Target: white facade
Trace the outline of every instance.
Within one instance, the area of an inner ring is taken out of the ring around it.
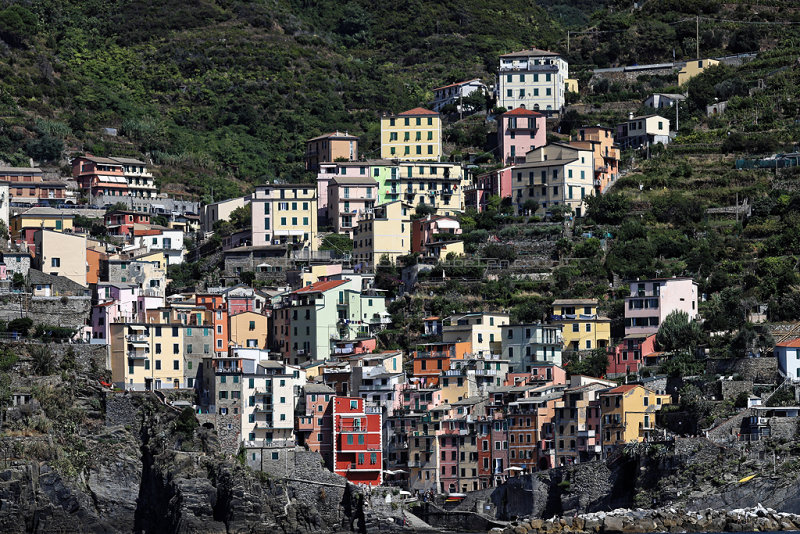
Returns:
[[[213,226],[216,221],[221,220],[229,220],[231,214],[235,209],[246,206],[250,201],[250,196],[244,196],[213,203],[202,207],[201,214],[201,230],[206,233],[213,232]]]
[[[156,251],[164,251],[170,265],[180,264],[183,260],[184,244],[184,235],[182,231],[178,230],[162,230],[159,234],[136,236],[134,239],[134,248],[145,248],[147,252]]]
[[[777,344],[774,348],[774,353],[777,359],[779,372],[784,376],[794,381],[800,381],[800,338]]]
[[[481,91],[486,92],[486,86],[478,79],[472,79],[472,80],[456,83],[434,89],[434,99],[430,107],[435,111],[439,112],[447,105],[453,104],[459,112],[463,110],[461,103],[461,99],[465,98],[476,91]]]
[[[500,56],[498,84],[498,105],[510,110],[520,107],[535,111],[555,113],[559,112],[565,104],[565,82],[569,78],[568,63],[559,55],[548,51],[533,49]]]
[[[674,94],[654,93],[644,101],[644,106],[655,108],[666,108],[673,107],[676,102],[684,101],[686,97],[680,94]]]
[[[511,372],[529,372],[532,364],[551,363],[562,366],[562,325],[523,324],[503,326],[502,331],[502,356],[509,361]]]

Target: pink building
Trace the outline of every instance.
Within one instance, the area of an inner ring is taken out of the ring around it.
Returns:
[[[327,199],[327,213],[328,219],[333,226],[336,233],[345,233],[352,237],[353,229],[364,214],[374,208],[378,195],[378,183],[367,175],[365,176],[337,176],[331,179],[328,184]]]
[[[490,196],[497,196],[501,198],[510,198],[512,194],[512,173],[513,167],[507,167],[476,176],[471,184],[464,188],[465,207],[471,207],[480,212],[485,211]]]
[[[563,385],[567,383],[567,373],[565,369],[550,362],[533,362],[531,366],[530,372],[520,373],[508,373],[504,384],[508,386],[537,385]]]
[[[651,354],[655,353],[655,333],[648,336],[641,336],[633,334],[630,336],[626,336],[622,343],[612,348],[608,355],[609,361],[608,366],[606,371],[608,376],[619,376],[631,373],[637,373],[640,367],[644,365],[644,359]]]
[[[501,164],[512,165],[525,162],[525,156],[527,152],[546,145],[546,118],[543,114],[520,107],[509,111],[498,117],[498,146]]]
[[[690,278],[673,278],[669,279],[656,279],[630,282],[630,296],[625,298],[625,337],[634,336],[643,338],[656,333],[660,325],[671,312],[678,310],[686,312],[690,320],[694,320],[697,316],[698,310],[698,285]]]
[[[453,236],[461,235],[462,232],[459,221],[454,217],[447,216],[429,215],[426,217],[412,221],[411,236],[412,253],[420,253],[425,254],[427,251],[427,244],[443,240],[436,236],[443,234],[448,234],[453,239],[457,239]]]
[[[126,323],[145,322],[145,312],[150,309],[155,309],[164,305],[164,299],[160,297],[142,295],[141,289],[138,285],[122,283],[100,282],[97,286],[97,298],[99,303],[93,306],[91,314],[91,343],[102,344],[109,344],[110,324],[122,322]]]
[[[327,219],[329,216],[328,191],[331,180],[337,177],[358,178],[366,178],[370,177],[370,165],[365,162],[332,162],[328,163],[321,163],[317,177],[318,209],[318,216],[320,221]]]

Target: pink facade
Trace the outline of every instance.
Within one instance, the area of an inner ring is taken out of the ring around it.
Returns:
[[[317,178],[318,210],[318,216],[321,221],[329,217],[328,190],[331,181],[336,177],[359,178],[368,178],[370,175],[370,165],[360,162],[347,163],[343,162],[336,162],[334,163],[321,163]]]
[[[698,310],[698,288],[691,278],[674,278],[670,279],[658,279],[629,282],[630,286],[630,296],[625,298],[625,337],[631,336],[644,337],[657,333],[660,325],[670,313],[677,310],[686,312],[690,320],[694,320],[697,316]]]
[[[531,371],[524,373],[508,373],[505,381],[505,385],[523,385],[528,384],[543,385],[562,385],[567,383],[567,373],[565,369],[557,365],[550,363],[533,362],[531,366]]]
[[[442,240],[437,237],[438,234],[446,234],[453,236],[461,235],[462,232],[460,224],[456,218],[447,216],[435,216],[429,215],[423,218],[412,221],[411,235],[412,253],[425,253],[427,244]]]
[[[133,234],[134,225],[138,224],[142,225],[146,225],[150,224],[150,215],[133,211],[115,211],[105,215],[103,221],[110,235],[125,236]]]
[[[644,365],[644,358],[655,352],[655,333],[645,337],[626,336],[622,343],[613,348],[609,353],[609,362],[606,373],[610,376],[615,375],[615,376],[638,372],[639,368]]]
[[[505,165],[512,165],[525,162],[525,156],[528,151],[538,148],[546,144],[546,117],[540,113],[522,108],[515,108],[498,117],[498,147],[501,163]]]
[[[500,169],[474,177],[473,183],[464,188],[465,206],[473,208],[480,212],[485,212],[489,197],[497,196],[501,198],[510,198],[512,194],[512,174],[513,166]]]
[[[345,233],[351,236],[353,229],[368,210],[372,210],[376,202],[378,194],[378,183],[368,176],[349,177],[345,176],[338,176],[331,179],[328,184],[327,199],[327,216],[336,233]]]
[[[100,283],[97,287],[97,296],[100,303],[92,307],[91,320],[91,342],[106,344],[110,343],[109,337],[111,324],[121,322],[130,323],[140,321],[138,297],[139,287],[132,285],[108,283]]]

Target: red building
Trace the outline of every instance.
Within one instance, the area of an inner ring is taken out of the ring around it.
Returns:
[[[88,155],[76,157],[72,161],[72,173],[83,192],[90,196],[104,195],[115,196],[128,196],[128,183],[124,173],[123,165],[113,159]]]
[[[651,354],[655,353],[655,335],[645,336],[633,334],[635,335],[626,336],[622,343],[613,348],[608,355],[609,360],[607,371],[607,376],[619,376],[638,372],[640,366],[644,365],[644,358]]]
[[[197,294],[195,298],[195,303],[209,310],[213,311],[212,318],[212,323],[214,326],[214,352],[221,356],[228,355],[229,334],[228,331],[228,317],[227,306],[223,295],[215,294]]]
[[[110,235],[125,236],[133,234],[135,224],[141,224],[150,225],[150,218],[149,214],[131,211],[116,210],[108,213],[104,217],[104,223]]]
[[[348,479],[352,483],[373,486],[381,485],[383,480],[382,437],[382,416],[380,407],[366,407],[362,398],[334,397],[332,402],[333,434],[333,454],[328,460],[334,472]]]
[[[511,197],[512,193],[512,173],[513,167],[507,167],[476,176],[472,184],[464,188],[465,206],[474,208],[480,212],[485,211],[490,196],[498,196],[502,199]]]

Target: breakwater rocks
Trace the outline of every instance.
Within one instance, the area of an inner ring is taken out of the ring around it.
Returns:
[[[541,533],[552,534],[567,533],[619,533],[692,532],[737,532],[768,531],[790,531],[800,529],[800,515],[780,512],[759,506],[753,508],[722,510],[707,509],[698,511],[687,511],[676,508],[668,508],[652,510],[634,509],[619,509],[608,512],[599,512],[580,514],[570,517],[555,517],[548,519],[524,519],[515,521],[503,529],[497,528],[491,530],[489,534],[518,534]]]

